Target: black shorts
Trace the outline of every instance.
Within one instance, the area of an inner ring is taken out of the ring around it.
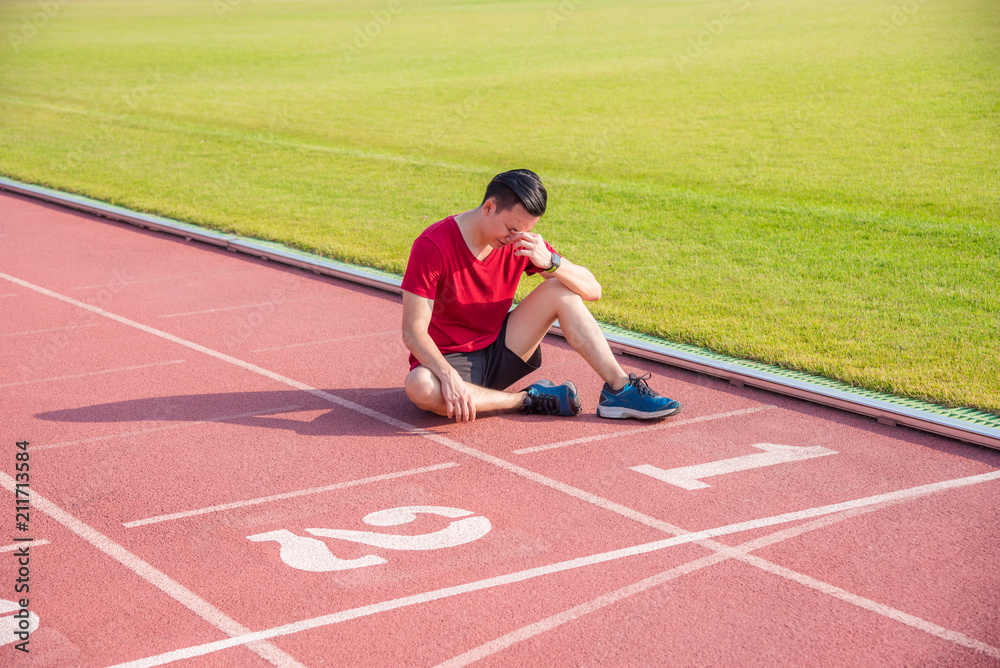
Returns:
[[[504,321],[497,339],[487,347],[467,353],[448,353],[443,356],[456,370],[465,381],[481,387],[497,390],[503,390],[539,368],[541,364],[541,354],[540,345],[536,348],[527,362],[506,347],[505,338],[509,316],[509,312]]]

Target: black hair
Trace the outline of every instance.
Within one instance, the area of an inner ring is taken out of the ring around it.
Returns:
[[[487,187],[483,200],[483,204],[488,199],[493,199],[498,211],[506,211],[520,203],[532,215],[538,217],[544,214],[547,202],[547,193],[538,175],[531,170],[523,169],[516,169],[497,174]]]

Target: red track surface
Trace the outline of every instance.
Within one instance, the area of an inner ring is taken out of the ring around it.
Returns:
[[[599,420],[593,413],[601,383],[561,340],[546,340],[541,377],[577,382],[586,413],[574,419],[495,414],[461,426],[417,412],[400,389],[407,358],[399,337],[400,301],[394,296],[0,194],[0,340],[3,349],[0,478],[8,510],[0,526],[0,599],[16,600],[18,538],[30,537],[30,611],[39,621],[25,654],[12,642],[0,647],[0,664],[52,666],[158,665],[227,666],[282,665],[597,665],[1000,666],[999,453],[629,358],[627,368],[653,374],[652,385],[686,404],[682,415],[654,424]],[[16,529],[14,487],[17,441],[30,441],[30,520],[26,532]],[[724,473],[693,472],[707,487],[691,490],[631,469],[644,464],[667,470],[735,459]],[[765,464],[759,443],[811,448],[811,458]],[[361,521],[372,512],[418,506],[404,524],[375,526]],[[430,537],[387,547],[358,543],[370,534]],[[17,625],[11,609],[0,621],[0,640]],[[322,537],[324,529],[366,533]]]

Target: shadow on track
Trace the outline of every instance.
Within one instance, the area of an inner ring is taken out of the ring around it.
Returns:
[[[124,429],[144,429],[157,428],[149,422],[177,423],[194,422],[235,424],[252,428],[286,430],[305,436],[368,435],[387,432],[401,436],[407,432],[365,415],[298,390],[273,391],[180,395],[143,398],[39,413],[35,417],[46,421],[84,423],[121,423]],[[440,426],[441,420],[419,410],[411,404],[402,388],[352,388],[344,390],[329,389],[325,392],[421,428]]]

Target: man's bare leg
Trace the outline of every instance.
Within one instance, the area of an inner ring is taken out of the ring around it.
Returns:
[[[554,279],[548,279],[538,286],[512,311],[509,317],[506,338],[507,347],[523,359],[528,358],[557,319],[568,343],[598,374],[613,390],[620,390],[628,383],[629,377],[619,364],[610,348],[602,331],[581,297]]]
[[[603,333],[581,297],[556,280],[550,279],[537,286],[509,315],[505,344],[511,351],[527,361],[557,318],[566,340],[613,390],[621,390],[629,381],[629,376],[618,363]],[[408,397],[419,408],[444,416],[448,414],[438,378],[427,368],[418,365],[406,378],[405,387]],[[512,393],[488,389],[468,384],[477,412],[518,409],[524,404],[525,392]]]
[[[447,416],[447,408],[442,394],[440,381],[435,374],[425,367],[419,365],[409,373],[405,382],[405,390],[411,401],[418,407],[442,416]],[[472,396],[477,413],[495,410],[510,410],[520,408],[524,402],[525,392],[511,393],[484,388],[467,383],[466,386]]]

